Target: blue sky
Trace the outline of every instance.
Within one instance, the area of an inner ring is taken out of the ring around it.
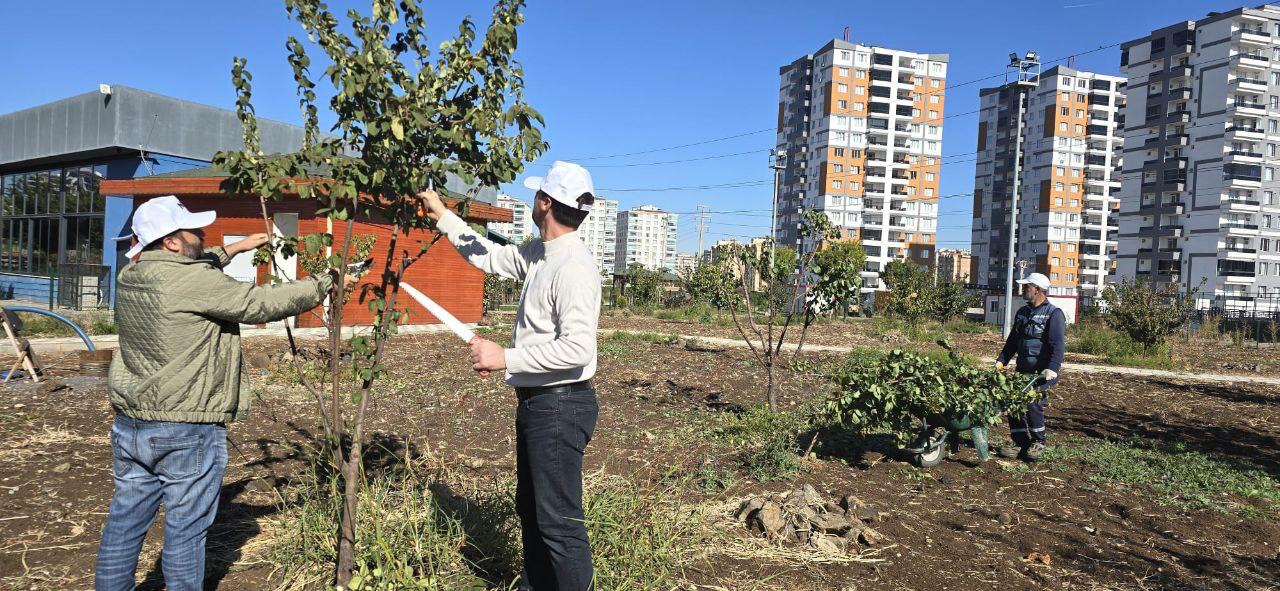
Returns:
[[[976,124],[977,90],[1000,79],[956,85],[1001,73],[1011,51],[1037,50],[1048,61],[1128,40],[1165,25],[1241,5],[1223,1],[924,1],[895,3],[854,0],[816,2],[532,0],[517,53],[525,68],[528,99],[546,118],[550,152],[527,172],[535,173],[555,159],[575,159],[590,168],[601,194],[620,200],[623,208],[650,203],[671,211],[692,212],[703,204],[713,212],[704,241],[767,234],[770,192],[767,150],[773,146],[779,67],[837,37],[849,25],[855,42],[923,52],[951,54],[946,101],[942,195],[971,192]],[[5,92],[0,93],[0,114],[95,89],[99,82],[126,85],[228,108],[234,104],[228,69],[233,55],[247,56],[254,78],[258,115],[290,122],[300,121],[283,47],[284,36],[299,33],[277,0],[223,0],[216,2],[75,1],[61,2],[53,20],[45,3],[6,2],[0,54],[5,56]],[[968,247],[971,198],[959,197],[941,201],[940,247]],[[483,20],[490,8],[484,1],[425,2],[433,30],[447,36],[466,12]],[[1115,47],[1080,56],[1076,67],[1118,74],[1119,48]],[[681,216],[680,251],[693,251],[696,242],[695,217]],[[699,190],[658,190],[754,181],[750,185]],[[367,8],[367,2],[334,1],[330,5]],[[700,145],[637,154],[632,153],[695,143]],[[527,191],[516,185],[508,191],[522,198]]]

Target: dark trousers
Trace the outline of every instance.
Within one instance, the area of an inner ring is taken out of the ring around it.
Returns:
[[[598,415],[598,407],[595,391],[589,388],[573,392],[555,391],[534,395],[520,402],[516,417],[517,473],[516,510],[521,522],[524,566],[519,589],[534,591],[581,591],[593,589],[593,567],[582,502],[582,467],[584,451],[593,434]]]
[[[1044,412],[1048,402],[1048,396],[1046,392],[1045,396],[1031,404],[1024,415],[1009,415],[1010,434],[1015,444],[1024,447],[1028,446],[1035,441],[1046,443],[1045,416]]]

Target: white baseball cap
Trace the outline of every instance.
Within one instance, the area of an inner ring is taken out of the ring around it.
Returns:
[[[1024,278],[1016,281],[1017,284],[1022,285],[1030,284],[1038,287],[1042,290],[1047,292],[1050,287],[1050,281],[1043,273],[1032,273]]]
[[[522,184],[529,189],[546,193],[553,199],[563,204],[581,211],[590,211],[591,205],[578,203],[577,199],[584,194],[591,194],[594,198],[594,189],[590,173],[580,165],[563,161],[555,161],[545,177],[527,177]]]
[[[118,238],[115,240],[127,240],[135,236],[138,242],[126,253],[127,257],[132,258],[142,251],[145,246],[178,230],[186,230],[202,228],[210,225],[216,220],[215,211],[191,212],[173,195],[152,198],[138,207],[133,216],[131,235]]]

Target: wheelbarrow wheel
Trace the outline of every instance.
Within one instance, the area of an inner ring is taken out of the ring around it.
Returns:
[[[915,462],[920,468],[931,468],[940,464],[948,456],[948,446],[944,441],[923,452],[914,456]]]

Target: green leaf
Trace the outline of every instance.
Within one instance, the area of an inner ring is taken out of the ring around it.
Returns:
[[[404,141],[404,128],[399,118],[393,118],[390,125],[391,131],[397,140]]]

